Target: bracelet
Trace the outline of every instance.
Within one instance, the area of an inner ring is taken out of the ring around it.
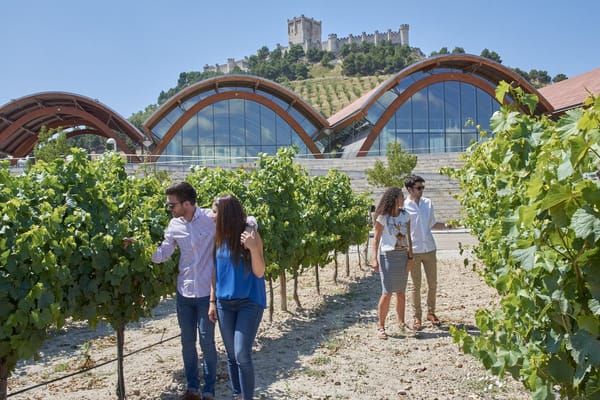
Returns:
[[[216,303],[216,300],[209,300],[210,303]]]
[[[412,256],[408,256],[408,260],[412,260],[414,257]]]

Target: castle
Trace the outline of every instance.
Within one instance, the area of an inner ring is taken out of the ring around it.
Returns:
[[[404,46],[409,46],[409,24],[402,24],[397,32],[390,29],[385,33],[376,32],[371,34],[363,32],[360,36],[355,36],[351,34],[347,37],[342,38],[338,38],[336,34],[329,34],[327,41],[321,41],[321,22],[302,15],[287,21],[288,25],[288,41],[290,45],[301,45],[305,51],[311,48],[315,48],[337,53],[341,49],[344,44],[359,43],[368,42],[376,45],[385,40],[394,44],[400,44]]]
[[[409,24],[400,24],[400,28],[397,32],[390,29],[384,33],[376,31],[370,35],[364,32],[360,36],[355,36],[351,34],[348,37],[338,38],[336,34],[329,34],[326,41],[322,41],[321,21],[301,15],[288,20],[288,41],[289,45],[301,45],[305,52],[309,49],[313,48],[338,53],[344,44],[359,43],[368,42],[376,45],[384,41],[405,46],[409,46]],[[248,71],[248,58],[236,61],[232,58],[228,58],[226,64],[204,65],[204,72],[232,73],[236,67],[243,71]],[[288,48],[277,44],[278,48],[285,52]]]

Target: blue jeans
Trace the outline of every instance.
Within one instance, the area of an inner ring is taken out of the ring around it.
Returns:
[[[217,354],[214,337],[215,329],[215,324],[209,320],[208,316],[209,300],[209,296],[198,298],[189,298],[177,293],[176,299],[177,317],[181,332],[182,353],[185,373],[187,382],[187,389],[194,392],[199,392],[199,378],[198,355],[196,344],[198,330],[200,337],[200,346],[203,356],[204,386],[202,392],[203,395],[209,395],[214,397],[217,367]]]
[[[234,396],[241,395],[243,400],[253,399],[255,383],[255,378],[252,359],[252,348],[264,311],[262,306],[247,299],[237,299],[235,300],[218,300],[217,307],[220,331],[227,355],[230,380]]]

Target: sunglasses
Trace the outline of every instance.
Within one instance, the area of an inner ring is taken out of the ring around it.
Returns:
[[[415,186],[414,189],[419,191],[423,191],[425,187],[426,186]]]

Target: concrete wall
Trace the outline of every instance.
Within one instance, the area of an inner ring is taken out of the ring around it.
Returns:
[[[458,183],[446,176],[442,175],[438,172],[440,168],[445,167],[460,168],[463,163],[459,160],[461,153],[441,153],[437,154],[419,154],[416,169],[412,172],[425,178],[425,188],[424,196],[431,198],[435,208],[437,221],[443,222],[458,218],[460,213],[460,205],[454,197],[459,192]],[[385,157],[363,157],[357,158],[307,159],[297,159],[296,162],[304,166],[311,176],[324,175],[331,169],[337,169],[349,176],[353,190],[357,193],[368,192],[372,194],[373,204],[377,203],[385,188],[373,187],[367,183],[365,170],[372,168],[376,160],[386,161]],[[169,167],[155,166],[160,170],[167,170],[173,182],[184,180],[189,172],[189,166],[173,166]],[[128,173],[135,173],[140,164],[127,164]],[[19,175],[23,172],[23,167],[11,167],[11,173]],[[220,166],[224,168],[239,168],[241,164],[231,164]],[[252,168],[254,164],[247,164],[247,167]]]
[[[463,165],[459,158],[461,153],[442,153],[438,154],[419,154],[416,167],[414,173],[421,176],[425,179],[425,188],[424,196],[431,198],[435,207],[436,219],[441,222],[458,218],[460,213],[460,205],[454,197],[459,191],[457,182],[438,172],[441,167],[459,167]],[[373,167],[376,160],[386,161],[385,157],[362,157],[360,158],[307,159],[297,159],[296,162],[303,165],[311,176],[324,175],[331,169],[337,169],[349,176],[353,188],[356,193],[372,192],[373,204],[377,203],[385,188],[373,187],[367,183],[365,170]],[[168,171],[174,181],[183,180],[189,172],[189,167],[169,167]],[[240,165],[228,165],[234,169]]]
[[[462,153],[441,153],[439,154],[419,154],[414,174],[422,176],[425,180],[426,189],[423,196],[431,198],[435,208],[436,219],[441,222],[458,218],[460,211],[460,203],[453,197],[459,192],[458,183],[454,180],[438,172],[440,168],[445,167],[457,168],[463,165],[459,158]],[[305,166],[311,175],[324,175],[331,169],[336,168],[350,177],[352,186],[356,193],[371,192],[375,205],[386,188],[373,187],[367,183],[365,170],[373,167],[376,160],[386,161],[385,157],[365,157],[361,158],[344,159],[340,158],[319,160],[298,160],[297,162]]]

